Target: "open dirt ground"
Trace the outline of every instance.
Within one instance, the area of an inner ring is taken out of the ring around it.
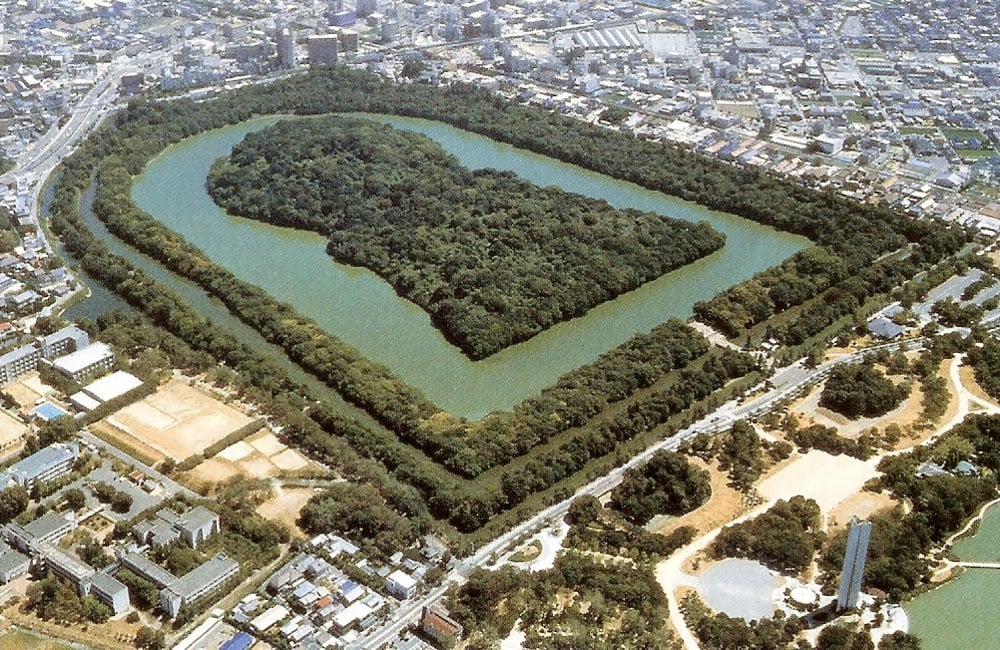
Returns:
[[[890,508],[897,503],[888,493],[875,493],[862,491],[845,499],[830,512],[827,520],[828,531],[846,527],[854,516],[860,519],[867,519],[873,513]]]
[[[8,450],[13,450],[23,439],[24,434],[27,430],[27,426],[6,412],[0,411],[0,450],[3,450],[0,455],[5,455]]]
[[[177,379],[172,379],[149,397],[126,407],[106,418],[106,422],[121,432],[166,456],[180,461],[202,450],[251,422],[251,418],[231,407]]]
[[[317,488],[285,488],[275,484],[273,496],[258,506],[257,510],[259,514],[265,518],[278,521],[288,526],[291,531],[300,535],[306,535],[297,525],[298,514],[307,502],[316,492]]]
[[[2,390],[9,395],[22,409],[27,408],[33,408],[37,401],[46,397],[54,391],[54,388],[46,384],[42,383],[37,372],[32,372],[5,386]]]
[[[862,461],[846,455],[835,456],[819,450],[811,450],[762,481],[758,486],[758,490],[765,500],[786,499],[798,494],[816,501],[824,513],[829,513],[842,501],[861,490],[865,482],[878,474],[873,461]]]
[[[286,446],[271,432],[266,429],[242,441],[236,442],[200,464],[188,473],[189,480],[192,485],[203,485],[220,482],[236,475],[242,475],[257,478],[268,478],[316,467],[310,460],[297,451]]]

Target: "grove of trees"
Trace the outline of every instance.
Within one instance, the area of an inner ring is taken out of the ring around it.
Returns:
[[[825,538],[820,528],[820,509],[814,501],[800,496],[795,496],[788,500],[780,500],[764,513],[748,521],[724,527],[709,548],[714,558],[741,557],[755,560],[776,571],[783,572],[789,571],[802,572],[808,567]]]
[[[900,404],[908,392],[904,385],[897,386],[880,371],[872,365],[867,363],[840,365],[831,371],[821,394],[819,404],[850,418],[866,417],[870,418],[883,415]]]
[[[208,176],[208,191],[216,202],[233,215],[316,231],[329,237],[328,252],[339,262],[369,268],[388,281],[400,294],[424,308],[438,328],[470,357],[478,360],[532,336],[558,322],[580,316],[590,308],[722,247],[724,239],[708,225],[666,218],[650,212],[616,209],[606,203],[551,187],[541,188],[511,173],[492,170],[469,171],[430,138],[362,119],[335,116],[319,119],[280,122],[260,132],[250,132],[228,157],[215,162]]]
[[[684,455],[674,452],[660,451],[645,464],[626,473],[620,485],[611,492],[611,507],[621,512],[625,519],[635,524],[642,525],[657,514],[682,515],[695,509],[707,501],[711,495],[709,471],[695,467]]]

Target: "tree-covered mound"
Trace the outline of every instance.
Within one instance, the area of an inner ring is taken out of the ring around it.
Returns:
[[[312,230],[329,237],[328,252],[339,262],[369,268],[388,281],[398,293],[424,308],[446,337],[474,359],[486,357],[561,322],[581,315],[593,307],[719,249],[725,238],[705,223],[689,223],[648,212],[615,209],[607,203],[550,187],[541,188],[510,173],[493,170],[469,171],[428,137],[362,119],[337,116],[280,123],[249,136],[234,148],[230,157],[216,162],[208,177],[208,189],[215,202],[232,214],[276,224]]]
[[[866,363],[840,366],[832,370],[821,394],[819,404],[850,418],[866,417],[870,418],[883,415],[899,405],[909,392],[905,386],[897,386],[876,368]]]

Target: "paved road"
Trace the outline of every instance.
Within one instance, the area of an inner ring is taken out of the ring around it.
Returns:
[[[134,466],[159,482],[173,494],[182,494],[195,499],[201,499],[202,497],[170,478],[106,442],[84,430],[79,433],[79,437],[123,461]]]

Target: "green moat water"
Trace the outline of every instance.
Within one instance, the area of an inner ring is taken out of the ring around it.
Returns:
[[[195,136],[173,146],[154,159],[136,182],[132,193],[138,205],[205,252],[209,258],[289,304],[371,358],[387,365],[401,378],[421,390],[443,408],[462,416],[479,417],[493,410],[507,409],[552,383],[560,375],[591,360],[640,331],[646,331],[670,317],[688,318],[694,302],[710,297],[757,272],[775,265],[810,244],[806,239],[623,182],[432,121],[369,114],[370,118],[429,136],[470,168],[492,167],[512,171],[534,182],[606,200],[613,205],[651,211],[678,218],[707,221],[727,237],[724,249],[595,308],[582,317],[558,325],[521,344],[474,363],[443,338],[420,308],[397,295],[389,285],[368,270],[336,264],[325,252],[325,237],[230,216],[215,205],[205,190],[205,178],[212,162],[225,154],[250,131],[264,128],[281,118],[261,118]]]
[[[923,593],[904,606],[910,621],[910,632],[920,637],[924,650],[950,650],[960,648],[976,648],[983,649],[1000,647],[1000,622],[994,609],[1000,597],[1000,569],[966,569],[962,575],[931,591]],[[955,542],[952,550],[963,561],[1000,562],[1000,508],[994,507],[988,511],[975,535]]]

